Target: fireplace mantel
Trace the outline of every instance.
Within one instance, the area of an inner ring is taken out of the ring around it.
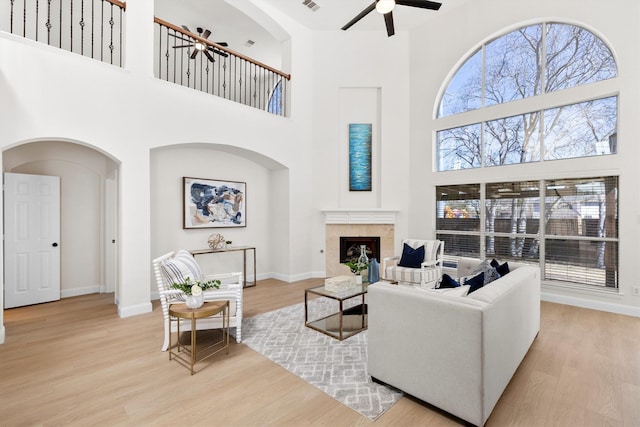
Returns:
[[[325,218],[325,224],[395,224],[396,220],[397,210],[377,209],[324,209],[323,211]]]

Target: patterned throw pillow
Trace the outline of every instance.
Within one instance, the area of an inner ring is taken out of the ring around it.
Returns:
[[[184,283],[187,277],[193,280],[200,280],[202,276],[199,266],[192,255],[187,250],[179,250],[173,257],[164,261],[161,266],[161,269],[168,284],[179,283]]]
[[[495,268],[500,275],[500,277],[504,276],[510,272],[510,270],[509,266],[507,262],[500,264],[496,259],[492,259],[490,265]]]
[[[483,279],[484,281],[483,285],[486,285],[497,279],[501,277],[496,268],[492,266],[488,260],[484,260],[478,267],[474,272],[474,274],[480,273],[484,273]]]

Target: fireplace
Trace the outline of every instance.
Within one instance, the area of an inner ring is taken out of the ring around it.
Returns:
[[[361,245],[366,245],[366,254],[369,259],[375,258],[380,262],[380,237],[364,237],[360,236],[356,237],[340,236],[340,250],[339,252],[340,264],[349,261],[356,261],[360,255],[361,251]]]

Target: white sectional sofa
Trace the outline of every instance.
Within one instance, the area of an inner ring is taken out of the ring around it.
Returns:
[[[368,372],[374,380],[390,385],[475,425],[484,425],[507,385],[528,351],[539,331],[540,323],[540,274],[538,268],[509,263],[510,272],[465,297],[450,294],[380,282],[369,286],[367,295],[368,311]],[[464,258],[458,262],[458,275],[467,276],[479,265],[479,260]]]

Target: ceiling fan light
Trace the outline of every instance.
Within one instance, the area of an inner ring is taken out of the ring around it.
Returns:
[[[376,4],[376,10],[381,14],[385,14],[390,12],[394,9],[395,5],[395,0],[378,0]]]
[[[196,50],[202,51],[206,49],[206,47],[204,43],[199,42],[195,42],[194,46]]]

